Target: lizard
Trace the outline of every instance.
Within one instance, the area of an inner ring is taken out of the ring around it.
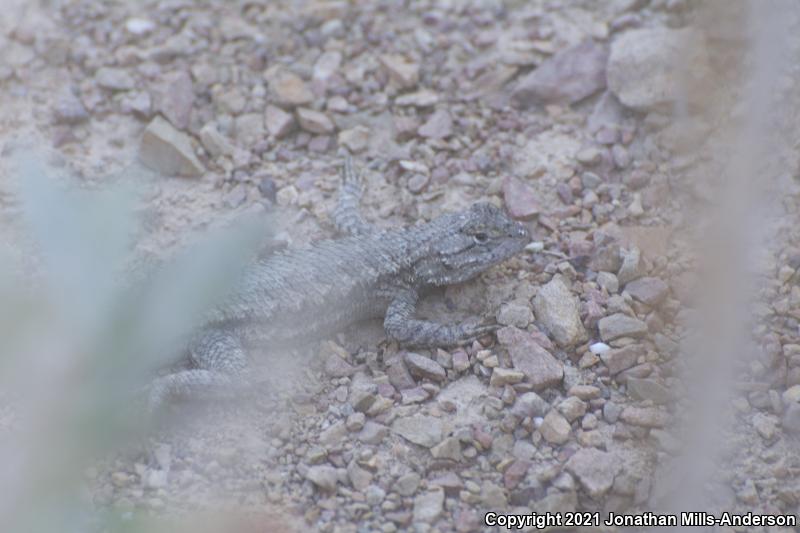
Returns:
[[[424,290],[468,281],[523,250],[530,238],[527,229],[491,203],[479,202],[462,211],[443,214],[426,223],[405,227],[381,229],[369,223],[358,210],[363,190],[361,177],[349,155],[344,162],[338,200],[332,215],[334,226],[343,236],[283,250],[256,261],[248,267],[232,292],[207,312],[188,344],[190,368],[156,378],[149,388],[148,403],[151,412],[168,398],[193,395],[207,389],[227,389],[247,381],[249,352],[255,347],[288,345],[300,339],[323,338],[359,321],[383,317],[383,326],[388,337],[405,347],[447,347],[468,343],[496,329],[495,325],[463,323],[439,323],[415,318],[416,306]]]

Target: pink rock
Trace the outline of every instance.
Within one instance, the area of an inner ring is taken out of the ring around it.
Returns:
[[[536,217],[540,212],[540,207],[532,188],[518,179],[508,175],[503,182],[503,189],[504,201],[509,213],[513,218],[523,220],[530,220]]]

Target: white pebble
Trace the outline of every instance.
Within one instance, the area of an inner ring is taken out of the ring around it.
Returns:
[[[596,355],[599,355],[606,352],[610,350],[610,346],[606,344],[601,342],[597,342],[589,346],[590,352]]]
[[[531,252],[539,252],[543,250],[544,248],[544,243],[540,241],[534,241],[525,246],[525,250]]]

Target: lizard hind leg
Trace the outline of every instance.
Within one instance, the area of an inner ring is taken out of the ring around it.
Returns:
[[[238,390],[246,388],[247,382],[247,357],[239,340],[231,333],[220,331],[208,331],[197,337],[190,347],[191,361],[195,368],[180,371],[157,378],[150,386],[148,397],[148,411],[153,412],[166,401],[179,397],[188,398],[198,396],[231,396]]]

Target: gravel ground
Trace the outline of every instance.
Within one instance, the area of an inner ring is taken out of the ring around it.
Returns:
[[[352,152],[366,173],[365,214],[379,225],[409,224],[484,199],[503,206],[530,228],[534,242],[524,254],[487,273],[479,281],[434,295],[423,311],[437,319],[492,313],[503,327],[494,338],[461,349],[407,352],[385,342],[379,324],[369,324],[294,353],[262,357],[264,392],[245,402],[175,406],[147,448],[105,458],[87,472],[97,505],[162,512],[244,508],[261,519],[262,531],[483,531],[483,512],[604,511],[633,513],[664,508],[676,487],[662,481],[682,451],[681,420],[696,409],[679,347],[694,323],[705,251],[692,246],[707,213],[724,200],[726,147],[748,114],[741,75],[758,56],[736,32],[742,5],[703,9],[682,0],[544,1],[297,2],[63,1],[40,6],[11,1],[0,27],[0,138],[35,138],[90,184],[121,175],[136,176],[148,192],[138,249],[158,255],[181,245],[187,234],[257,207],[281,215],[280,237],[291,244],[333,235],[330,217],[343,153]],[[798,71],[794,67],[764,100],[783,110],[762,175],[777,176],[778,200],[762,218],[768,238],[743,252],[759,260],[751,329],[755,355],[731,362],[731,422],[721,435],[725,464],[709,481],[716,511],[798,514],[800,499],[800,309],[797,163]],[[8,191],[0,191],[3,219],[16,214]]]

